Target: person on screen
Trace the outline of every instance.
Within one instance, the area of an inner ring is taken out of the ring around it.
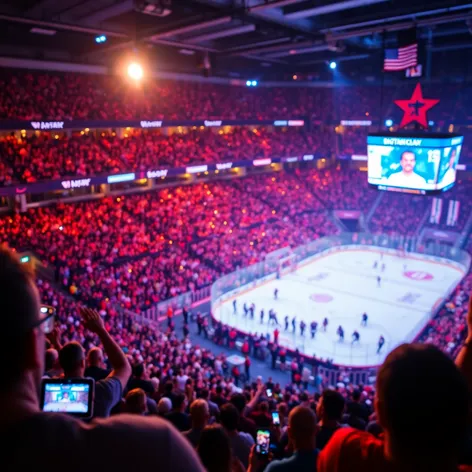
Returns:
[[[457,152],[456,148],[452,148],[449,158],[448,167],[442,179],[441,183],[445,185],[449,185],[449,184],[454,182],[456,177],[456,168],[455,170]]]
[[[414,172],[414,170],[416,163],[416,157],[414,151],[404,151],[401,156],[400,164],[403,170],[390,175],[387,180],[387,184],[393,186],[415,188],[423,188],[426,184],[426,180],[418,174]]]
[[[63,392],[61,399],[58,401],[63,402],[71,402],[71,400],[69,396],[69,393],[67,392]]]

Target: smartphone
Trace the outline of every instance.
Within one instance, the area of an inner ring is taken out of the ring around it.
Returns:
[[[272,396],[272,390],[270,389],[266,389],[266,394],[268,398],[271,398]]]
[[[268,430],[257,430],[256,437],[256,451],[259,455],[264,456],[268,455],[269,451],[270,443],[270,431]]]
[[[279,413],[275,411],[272,412],[272,417],[273,425],[277,425],[276,426],[280,425],[280,420]]]
[[[61,378],[59,379],[43,379],[41,387],[41,410],[47,412],[59,412],[68,414],[85,419],[93,417],[93,405],[95,386],[94,380],[90,378],[82,378],[78,379],[70,378]]]

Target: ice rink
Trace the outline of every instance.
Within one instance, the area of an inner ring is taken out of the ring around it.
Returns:
[[[215,306],[213,315],[217,319],[246,333],[270,333],[271,338],[276,325],[268,323],[268,310],[272,309],[276,311],[280,329],[279,343],[291,349],[297,348],[307,355],[333,359],[335,363],[350,366],[374,366],[380,364],[388,352],[401,342],[412,341],[429,320],[431,312],[442,299],[464,276],[464,270],[445,260],[428,260],[420,254],[409,254],[403,257],[366,248],[358,249],[353,248],[324,254],[276,280],[265,281],[255,288],[241,289],[240,293]],[[244,316],[243,303],[256,305],[254,320]],[[314,320],[318,322],[318,328],[315,338],[311,338],[309,325]],[[336,332],[338,325],[342,325],[345,332],[344,342],[339,341]],[[377,345],[380,335],[384,336],[386,343],[378,355]],[[360,332],[360,343],[351,344],[354,329]],[[299,323],[303,319],[307,325],[304,336],[300,335]],[[367,327],[361,326],[361,316],[365,311],[368,315]],[[284,318],[287,314],[290,318],[289,330],[284,330]],[[325,333],[322,327],[322,321],[326,316],[330,322]],[[296,332],[292,333],[292,317],[296,315]],[[265,311],[264,323],[259,322],[261,308]],[[233,314],[233,302],[236,298],[237,313]],[[274,291],[278,288],[278,299],[274,300]],[[380,287],[376,277],[381,276]]]

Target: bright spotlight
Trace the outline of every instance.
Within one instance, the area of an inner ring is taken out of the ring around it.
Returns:
[[[255,80],[254,79],[251,83],[252,86],[257,86],[258,82]]]
[[[102,36],[97,36],[95,39],[96,43],[101,43],[106,42],[107,38],[105,35],[100,35]]]
[[[391,127],[393,124],[393,120],[391,119],[386,119],[385,122],[385,126],[387,127]]]
[[[434,126],[435,124],[436,123],[432,120],[431,119],[428,123],[429,126]]]
[[[135,62],[129,64],[127,71],[129,77],[134,80],[140,80],[143,76],[143,70],[141,65]]]
[[[336,69],[337,65],[338,64],[334,61],[331,61],[329,65],[330,69],[332,70]]]
[[[252,84],[251,80],[247,80],[246,82],[246,86],[248,86],[248,87],[252,85]]]

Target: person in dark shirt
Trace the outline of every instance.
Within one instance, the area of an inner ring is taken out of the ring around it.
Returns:
[[[104,368],[103,353],[101,349],[97,347],[93,347],[89,352],[87,356],[87,363],[88,367],[85,369],[84,376],[86,377],[90,377],[97,381],[104,379],[109,375],[109,371]]]
[[[318,451],[316,447],[316,414],[309,408],[299,406],[291,411],[289,418],[288,435],[294,452],[290,457],[280,460],[275,460],[270,463],[265,470],[268,472],[316,472],[317,467]],[[251,452],[249,472],[256,472],[261,469],[261,461],[253,448]]]
[[[354,416],[363,420],[367,424],[369,417],[370,413],[369,408],[365,404],[361,402],[361,394],[360,390],[355,390],[352,394],[352,401],[348,402],[347,405],[346,411],[349,416]]]
[[[189,312],[187,308],[187,307],[184,306],[182,310],[183,320],[184,318],[184,324],[187,325],[188,325],[189,319]]]
[[[268,403],[264,401],[259,404],[258,410],[251,413],[249,417],[252,419],[258,428],[270,428],[272,425],[272,418],[269,412],[269,407]]]
[[[185,395],[180,393],[176,393],[174,397],[173,404],[173,408],[171,412],[164,416],[170,422],[181,432],[189,430],[191,426],[190,417],[185,411],[187,406],[187,401]]]
[[[213,397],[212,395],[212,401],[216,404],[217,404],[220,409],[223,404],[227,403],[227,401],[225,397],[224,399],[223,393],[223,389],[221,386],[217,386],[215,390],[215,393]]]
[[[131,372],[131,368],[127,359],[122,350],[109,334],[105,328],[103,320],[97,311],[87,308],[81,308],[80,313],[82,317],[84,325],[88,330],[96,334],[102,343],[112,366],[113,370],[108,377],[95,383],[94,412],[94,417],[105,417],[109,416],[112,408],[121,400],[123,391],[130,376]],[[69,378],[83,378],[85,369],[85,355],[83,347],[78,342],[70,342],[63,346],[59,354],[59,361],[64,373],[64,377]]]
[[[145,375],[144,365],[141,363],[133,366],[133,374],[131,378],[128,383],[127,387],[128,391],[137,388],[144,390],[147,395],[152,395],[155,390],[153,385],[150,381],[143,378]]]
[[[190,409],[190,414],[192,426],[189,430],[184,432],[183,435],[187,438],[194,448],[198,446],[203,429],[207,426],[210,415],[208,404],[205,400],[201,399],[197,399],[191,404]]]
[[[338,392],[331,390],[325,390],[322,395],[318,404],[317,411],[317,415],[320,420],[318,425],[319,427],[316,438],[316,442],[317,448],[320,450],[324,448],[335,431],[341,427],[340,423],[345,407],[345,401],[343,396]]]
[[[256,425],[254,421],[243,414],[244,410],[246,406],[246,397],[242,394],[233,394],[230,401],[237,409],[240,415],[239,419],[238,430],[242,432],[249,433],[255,440],[256,436]]]

